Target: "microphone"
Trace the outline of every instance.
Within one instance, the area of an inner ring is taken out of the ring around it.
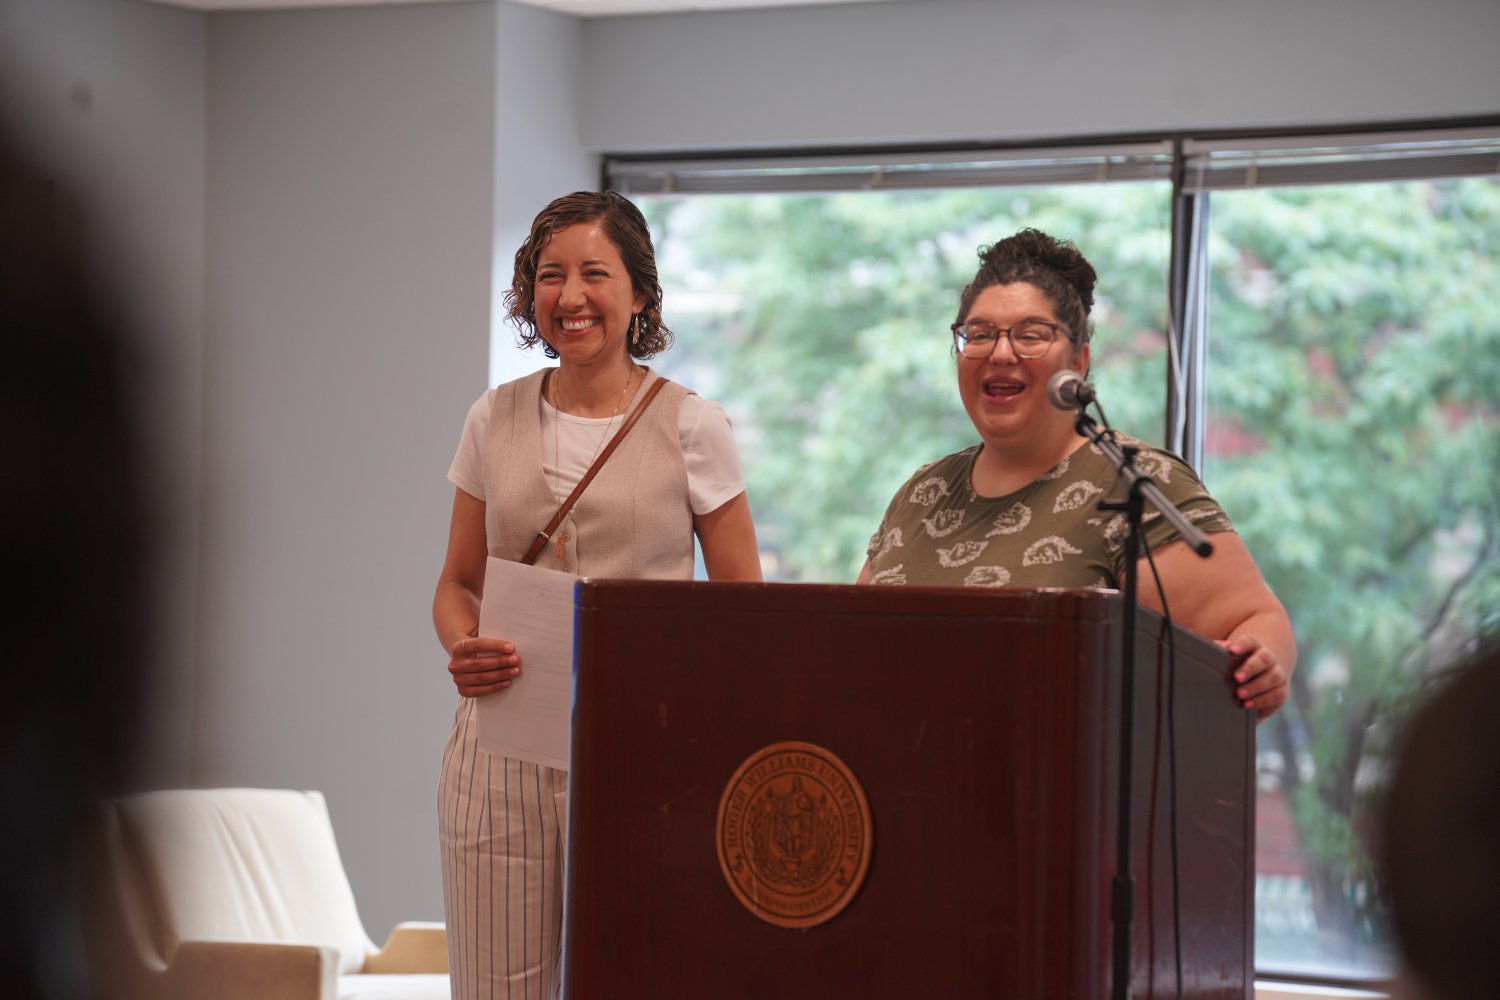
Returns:
[[[1047,385],[1047,395],[1052,404],[1060,410],[1081,410],[1096,401],[1096,393],[1094,387],[1075,370],[1063,369],[1052,376]]]

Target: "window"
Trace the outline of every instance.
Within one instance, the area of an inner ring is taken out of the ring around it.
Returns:
[[[610,184],[639,198],[657,239],[669,321],[681,338],[659,367],[725,404],[735,421],[770,579],[851,581],[889,494],[917,465],[975,440],[954,388],[947,328],[980,246],[1029,225],[1075,241],[1100,271],[1093,372],[1112,425],[1183,452],[1227,509],[1292,617],[1302,654],[1292,704],[1260,732],[1256,964],[1264,974],[1352,982],[1389,972],[1389,939],[1371,860],[1373,812],[1401,722],[1447,665],[1500,620],[1500,266],[1500,132],[1480,130],[1354,136],[1167,140],[1114,147],[713,160],[610,161]]]
[[[977,267],[976,248],[1027,225],[1056,233],[1088,233],[1083,249],[1109,281],[1096,308],[1095,366],[1110,389],[1110,419],[1160,441],[1163,429],[1160,397],[1167,376],[1166,293],[1171,217],[1168,145],[1160,143],[1117,148],[956,153],[940,163],[886,154],[875,166],[861,158],[704,162],[611,164],[611,183],[641,201],[656,241],[668,323],[679,335],[678,345],[655,361],[663,371],[724,404],[735,421],[768,578],[794,582],[852,582],[863,563],[865,545],[894,489],[918,464],[972,443],[974,431],[955,393],[951,355],[956,294]],[[1053,175],[1066,182],[1040,186],[1036,179]]]
[[[1376,805],[1396,734],[1427,686],[1495,622],[1500,592],[1500,306],[1495,296],[1500,235],[1500,180],[1486,178],[1363,183],[1214,192],[1208,226],[1209,281],[1203,476],[1228,509],[1297,626],[1301,661],[1290,706],[1260,731],[1257,961],[1278,969],[1356,974],[1383,966],[1386,947],[1384,920],[1371,864]]]

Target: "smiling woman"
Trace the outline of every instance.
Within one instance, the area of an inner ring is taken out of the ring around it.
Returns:
[[[1085,333],[1075,340],[1067,326],[1056,322],[1052,297],[1030,282],[988,285],[975,295],[955,333],[960,399],[986,445],[977,456],[973,474],[974,488],[984,495],[997,496],[1012,492],[1048,470],[1080,443],[1069,416],[1053,407],[1043,390],[1052,376],[1063,370],[1087,371],[1089,352]],[[1067,335],[1059,339],[1054,332],[1060,330]],[[1030,331],[1018,341],[1018,331]]]
[[[566,359],[564,366],[572,374],[591,372],[602,377],[623,362],[628,369],[627,383],[635,372],[622,343],[628,335],[639,344],[639,314],[646,303],[646,293],[636,292],[623,261],[598,221],[575,224],[558,232],[548,241],[538,259],[532,321],[554,355]]]
[[[475,699],[524,682],[522,649],[503,637],[477,634],[487,557],[529,562],[558,571],[607,577],[692,578],[696,537],[710,579],[760,580],[759,558],[737,450],[724,409],[638,363],[668,347],[651,238],[638,208],[617,194],[581,192],[558,199],[541,212],[519,251],[507,304],[523,345],[541,344],[559,365],[487,391],[471,408],[449,476],[456,488],[447,554],[434,598],[433,618],[460,701],[442,764],[438,819],[454,998],[509,995],[552,996],[558,993],[567,772],[529,761],[493,756],[478,747]],[[531,544],[561,506],[566,512],[537,558]],[[602,452],[604,459],[582,495],[566,502]],[[603,450],[618,424],[634,428],[614,451]]]
[[[1120,482],[1112,462],[1075,430],[1073,414],[1052,406],[1045,387],[1056,372],[1088,370],[1095,271],[1075,246],[1034,230],[1025,230],[981,251],[979,270],[961,294],[954,339],[959,395],[981,442],[923,466],[897,491],[869,545],[860,583],[1014,587],[1119,587],[1125,574],[1124,514],[1100,514],[1097,503],[1116,494]],[[1264,719],[1285,703],[1296,652],[1289,621],[1226,516],[1189,467],[1176,456],[1132,439],[1123,440],[1141,449],[1136,461],[1187,519],[1214,536],[1215,554],[1199,560],[1165,518],[1149,518],[1144,529],[1164,593],[1142,586],[1141,602],[1159,612],[1166,601],[1176,621],[1219,641],[1235,658],[1236,699]]]

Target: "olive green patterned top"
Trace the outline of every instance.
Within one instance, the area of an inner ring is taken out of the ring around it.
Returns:
[[[1100,511],[1099,501],[1117,498],[1118,476],[1111,461],[1093,443],[1086,443],[1023,489],[998,498],[981,497],[972,489],[972,467],[982,445],[977,444],[921,468],[897,491],[867,548],[871,584],[1037,588],[1118,588],[1123,582],[1126,519],[1123,511]],[[1136,463],[1189,520],[1207,533],[1233,529],[1229,519],[1189,467],[1179,457],[1120,434],[1118,443],[1140,448]],[[1179,538],[1177,530],[1147,502],[1143,518],[1145,541],[1154,549]]]

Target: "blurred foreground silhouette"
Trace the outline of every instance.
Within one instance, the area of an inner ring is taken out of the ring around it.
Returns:
[[[1500,642],[1493,639],[1416,715],[1401,744],[1395,775],[1386,799],[1384,825],[1384,876],[1406,980],[1394,995],[1405,1000],[1488,1000],[1500,995],[1500,979],[1490,951],[1500,930],[1500,717]]]
[[[7,998],[74,998],[87,994],[78,926],[76,847],[81,824],[96,797],[118,789],[128,773],[138,701],[143,684],[148,596],[136,413],[128,392],[131,345],[85,267],[81,220],[67,193],[24,155],[8,135],[0,134],[0,329],[5,337],[0,396],[0,464],[3,468],[6,592],[3,615],[7,668],[0,704],[0,978]]]

